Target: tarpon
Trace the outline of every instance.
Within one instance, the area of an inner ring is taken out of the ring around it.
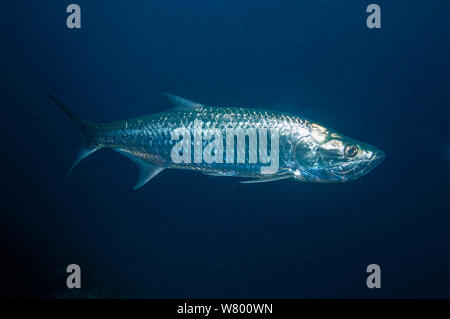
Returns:
[[[189,169],[216,176],[230,176],[247,178],[244,183],[266,182],[284,179],[308,182],[345,182],[357,179],[367,174],[380,164],[385,157],[385,153],[376,147],[345,136],[324,126],[291,114],[263,109],[231,107],[218,107],[208,106],[169,94],[164,94],[176,107],[167,111],[109,123],[93,123],[77,116],[49,93],[50,98],[69,116],[82,132],[83,142],[77,157],[69,172],[82,160],[99,149],[110,148],[128,157],[135,162],[139,169],[139,177],[135,189],[140,187],[166,169]]]

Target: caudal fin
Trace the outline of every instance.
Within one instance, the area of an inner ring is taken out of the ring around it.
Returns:
[[[72,170],[85,158],[99,149],[93,142],[94,141],[95,133],[94,123],[90,122],[79,117],[73,114],[73,112],[64,105],[52,95],[50,93],[46,93],[73,122],[80,130],[82,134],[82,144],[80,148],[77,156],[72,166],[66,175],[69,176]]]

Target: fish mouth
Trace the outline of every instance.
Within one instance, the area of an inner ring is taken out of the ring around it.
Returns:
[[[386,155],[382,150],[376,150],[369,159],[369,161],[368,166],[372,169],[379,165],[379,164],[385,159]]]
[[[334,176],[342,178],[345,176],[349,176],[351,173],[355,177],[349,179],[355,179],[363,175],[366,175],[382,162],[386,156],[384,152],[380,150],[375,150],[377,151],[373,152],[369,159],[365,160],[358,163],[352,163],[348,165],[339,165],[332,167],[331,172]]]

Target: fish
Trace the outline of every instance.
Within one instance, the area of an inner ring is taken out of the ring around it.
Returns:
[[[51,94],[47,93],[50,98],[69,117],[82,133],[82,145],[68,175],[84,159],[98,150],[108,148],[128,157],[138,166],[139,176],[134,189],[138,189],[167,169],[181,169],[198,171],[207,175],[244,178],[240,183],[254,183],[269,182],[288,179],[301,182],[324,183],[333,183],[353,181],[366,175],[381,163],[386,156],[384,152],[376,147],[348,137],[318,123],[288,113],[260,108],[226,107],[210,106],[199,103],[168,93],[163,93],[174,107],[166,111],[108,123],[94,123],[77,116]]]

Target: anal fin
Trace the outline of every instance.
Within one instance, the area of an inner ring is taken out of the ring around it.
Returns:
[[[164,167],[157,166],[147,161],[142,158],[121,149],[113,149],[116,151],[132,160],[137,166],[139,170],[139,175],[138,180],[134,188],[135,190],[141,187],[157,175],[164,170]]]

